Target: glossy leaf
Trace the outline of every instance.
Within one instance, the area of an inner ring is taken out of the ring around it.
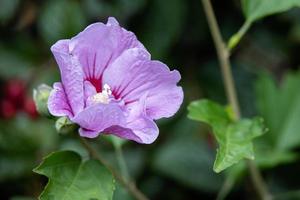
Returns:
[[[114,187],[114,180],[111,173],[105,168],[102,164],[95,160],[82,161],[81,157],[77,153],[70,151],[62,151],[53,153],[46,157],[43,161],[38,167],[34,169],[34,172],[48,177],[49,181],[43,192],[40,197],[41,200],[46,200],[51,199],[56,200],[80,200],[84,199],[103,200],[111,200],[113,195]]]
[[[217,152],[216,159],[214,165],[214,172],[220,172],[225,169],[238,162],[244,158],[250,159],[254,159],[254,153],[252,141],[255,137],[262,135],[265,131],[263,124],[263,120],[260,118],[246,119],[242,119],[238,121],[234,121],[231,116],[230,112],[227,111],[227,109],[211,101],[207,100],[193,101],[188,108],[189,112],[188,116],[192,119],[203,122],[209,124],[212,128],[213,133],[219,145]]]

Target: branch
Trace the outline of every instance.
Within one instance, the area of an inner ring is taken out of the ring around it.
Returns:
[[[210,0],[202,0],[202,2],[207,19],[208,23],[213,39],[217,51],[219,62],[221,67],[226,93],[229,103],[232,107],[235,114],[236,120],[240,119],[241,117],[239,105],[236,93],[233,76],[232,75],[230,62],[229,57],[229,51],[226,47],[219,29],[212,6]],[[263,179],[258,169],[255,164],[252,160],[248,160],[247,163],[248,169],[249,169],[254,186],[258,194],[262,200],[268,200],[272,199],[272,198],[267,189]]]

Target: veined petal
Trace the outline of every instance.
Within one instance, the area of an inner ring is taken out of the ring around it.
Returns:
[[[79,113],[72,119],[71,120],[76,123],[81,127],[81,132],[82,136],[89,137],[96,137],[101,132],[105,129],[112,126],[117,125],[123,126],[125,123],[125,119],[123,111],[121,109],[118,104],[113,103],[107,104],[98,103],[90,106],[86,108],[86,109]]]
[[[83,31],[70,40],[70,50],[72,54],[79,58],[79,61],[83,67],[84,74],[86,79],[101,80],[95,83],[101,84],[102,74],[105,68],[117,58],[124,50],[135,47],[144,48],[142,44],[138,41],[135,35],[131,32],[121,28],[115,18],[109,18],[107,24],[99,23],[95,23],[90,25]],[[101,86],[96,86],[99,87],[101,88]]]
[[[146,92],[148,93],[146,104],[146,112],[149,117],[153,119],[158,119],[164,117],[170,117],[178,110],[183,100],[183,92],[181,87],[177,86],[177,84],[181,77],[178,71],[170,71],[166,65],[158,61],[151,61],[148,52],[138,48],[134,48],[125,51],[119,58],[115,60],[110,67],[105,70],[102,81],[110,86],[116,98],[120,98],[125,101],[126,105],[132,103],[140,99],[142,95]]]
[[[51,50],[55,57],[57,64],[59,65],[63,87],[69,104],[72,109],[73,114],[75,115],[80,112],[84,108],[83,80],[83,75],[82,68],[78,61],[76,57],[75,57],[69,53],[69,44],[70,40],[60,40],[54,44],[51,48]]]
[[[89,107],[88,101],[87,101],[89,97],[90,97],[96,94],[97,92],[95,87],[88,81],[84,81],[84,100],[86,108],[88,105]]]
[[[59,82],[56,83],[54,83],[53,88],[53,89],[50,94],[48,100],[48,108],[50,113],[55,116],[67,116],[70,118],[74,117],[71,109],[68,103],[68,99],[67,98],[64,90],[61,83]]]

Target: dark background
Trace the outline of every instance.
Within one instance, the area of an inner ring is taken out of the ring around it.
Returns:
[[[37,116],[32,98],[32,89],[43,83],[50,84],[59,80],[58,69],[49,48],[56,40],[72,37],[91,23],[99,21],[106,23],[108,16],[115,16],[120,24],[128,30],[133,31],[150,52],[153,59],[158,59],[166,63],[170,68],[179,70],[182,76],[181,84],[184,90],[185,99],[181,109],[175,117],[159,121],[160,135],[153,145],[141,145],[130,141],[125,144],[124,149],[131,175],[136,181],[138,187],[152,199],[192,200],[197,199],[214,199],[224,182],[227,171],[216,175],[212,170],[216,146],[208,126],[187,119],[187,105],[193,100],[201,98],[210,98],[225,105],[226,99],[217,58],[200,0],[63,0],[0,0],[0,121],[0,199],[27,200],[38,197],[48,179],[32,173],[32,169],[50,152],[61,149],[74,149],[82,155],[88,154],[76,140],[75,136],[63,136],[56,133],[53,120]],[[300,61],[300,9],[294,9],[287,12],[266,18],[255,23],[232,54],[231,59],[243,116],[248,117],[264,114],[258,106],[258,89],[263,88],[257,78],[266,73],[270,74],[276,85],[281,85],[287,72],[298,77],[297,72]],[[286,158],[267,166],[262,166],[263,173],[271,191],[282,199],[300,199],[299,163],[299,147],[293,146],[293,159]],[[216,1],[212,1],[223,36],[226,40],[237,31],[244,21],[239,1]],[[235,183],[227,199],[257,199],[246,170],[242,170],[234,177]],[[100,137],[93,142],[111,162],[115,163],[112,145],[104,138]],[[117,187],[114,198],[116,200],[132,199],[122,187]],[[300,92],[300,84],[299,89],[291,90],[292,95]],[[277,117],[276,104],[273,115]],[[293,131],[300,131],[296,126]]]

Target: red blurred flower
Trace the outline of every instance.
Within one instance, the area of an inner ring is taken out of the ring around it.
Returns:
[[[36,107],[34,101],[31,97],[27,97],[24,102],[24,106],[23,108],[26,113],[33,119],[36,119],[38,117],[38,113],[36,109]]]
[[[7,82],[4,87],[4,98],[12,102],[12,104],[14,104],[16,108],[22,108],[25,98],[26,89],[24,81],[17,79],[12,79]]]
[[[9,119],[15,116],[16,112],[16,108],[13,103],[9,100],[8,99],[4,99],[0,101],[0,113],[1,117],[6,118],[4,119]]]
[[[34,101],[31,97],[26,97],[26,84],[23,80],[17,79],[11,79],[4,84],[3,91],[4,89],[3,94],[4,94],[0,100],[0,116],[5,119],[9,119],[15,116],[18,111],[22,111],[29,115],[31,117],[30,118],[34,119],[38,117],[38,115]]]

